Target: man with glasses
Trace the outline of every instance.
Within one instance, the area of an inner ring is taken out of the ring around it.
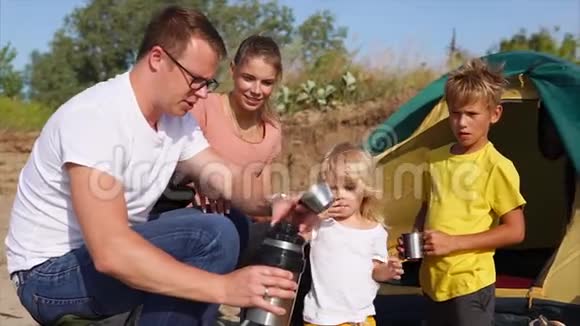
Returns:
[[[294,200],[247,202],[242,194],[232,193],[230,182],[242,182],[242,172],[218,157],[208,145],[195,119],[188,113],[198,100],[218,86],[213,78],[219,62],[225,55],[225,47],[219,34],[201,12],[169,6],[153,18],[148,26],[134,67],[128,72],[96,85],[76,95],[58,109],[44,127],[21,174],[11,216],[10,228],[6,239],[8,268],[22,303],[39,324],[52,324],[68,314],[87,319],[99,319],[142,307],[139,325],[208,325],[215,316],[216,304],[223,303],[235,306],[257,306],[279,314],[285,312],[263,300],[265,295],[283,298],[293,297],[296,286],[289,272],[263,266],[254,266],[234,271],[239,249],[237,232],[230,220],[220,215],[204,215],[191,209],[168,211],[151,222],[147,216],[176,169],[196,181],[208,196],[223,197],[249,214],[263,215],[272,214],[274,221],[290,214],[306,226],[317,217],[307,213]]]
[[[209,92],[213,92],[219,87],[219,83],[214,79],[206,79],[202,77],[198,76],[191,72],[186,68],[166,50],[163,50],[168,57],[187,75],[189,76],[189,88],[194,92],[198,91],[206,86]],[[187,76],[184,77],[187,79]]]

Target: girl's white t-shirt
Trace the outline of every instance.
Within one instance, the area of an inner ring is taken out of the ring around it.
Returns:
[[[372,279],[373,260],[387,262],[387,232],[380,224],[371,229],[356,229],[345,226],[331,218],[322,221],[319,226],[313,231],[310,243],[310,259],[312,278],[312,286],[310,292],[306,295],[304,305],[303,318],[306,322],[323,325],[338,324],[348,322],[363,322],[367,317],[375,314],[375,309],[373,303],[380,285]]]

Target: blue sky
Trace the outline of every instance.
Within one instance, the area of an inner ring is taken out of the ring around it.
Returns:
[[[318,10],[328,9],[335,14],[338,24],[348,27],[349,31],[347,46],[351,49],[357,49],[365,56],[376,58],[389,53],[394,57],[433,62],[437,62],[443,58],[453,28],[456,28],[458,44],[473,54],[483,54],[503,37],[511,36],[521,28],[525,28],[529,31],[537,31],[541,26],[550,27],[557,25],[564,31],[580,34],[580,0],[395,0],[278,0],[292,8],[298,23]],[[35,49],[46,51],[54,33],[63,23],[63,18],[75,8],[84,4],[87,0],[0,0],[0,47],[9,42],[18,50],[18,56],[14,63],[17,69],[21,69],[29,60],[29,53]]]

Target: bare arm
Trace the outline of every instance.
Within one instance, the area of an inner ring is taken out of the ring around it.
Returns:
[[[247,214],[257,216],[272,216],[271,204],[265,197],[259,198],[252,196],[250,184],[255,177],[241,167],[223,160],[212,148],[207,148],[188,160],[179,163],[177,169],[179,175],[183,175],[194,180],[199,187],[201,192],[211,199],[221,199],[230,200],[233,206],[242,210]]]
[[[214,199],[222,198],[231,201],[233,207],[237,207],[248,215],[259,216],[271,216],[271,223],[275,224],[283,219],[291,219],[293,223],[298,225],[301,233],[307,232],[318,222],[318,216],[299,203],[298,197],[278,199],[274,202],[267,198],[252,198],[246,187],[248,178],[253,177],[247,171],[236,165],[226,162],[209,147],[187,160],[180,162],[177,167],[178,180],[184,175],[193,179],[207,197]]]
[[[255,177],[253,181],[252,188],[252,198],[256,198],[259,199],[265,197],[271,198],[272,194],[271,165],[267,164],[262,170],[259,176]],[[266,222],[270,220],[271,216],[255,215],[251,217],[254,222]]]
[[[493,249],[507,246],[519,243],[524,240],[525,234],[525,225],[523,212],[521,208],[517,208],[505,214],[501,219],[502,223],[499,225],[487,231],[475,234],[463,235],[457,237],[457,250]]]
[[[116,278],[130,286],[144,291],[198,301],[219,303],[225,300],[224,284],[221,276],[198,269],[179,262],[168,254],[148,242],[128,226],[128,218],[122,185],[114,178],[109,175],[87,167],[68,163],[66,167],[70,177],[73,206],[83,233],[85,242],[92,257],[97,270]],[[116,189],[112,196],[105,198],[99,195],[99,190],[89,188],[90,180],[99,180],[99,189]],[[171,271],[171,277],[167,277],[167,271]]]
[[[424,236],[426,253],[432,255],[445,255],[452,252],[467,250],[480,250],[493,249],[507,246],[521,242],[525,236],[525,225],[523,212],[521,208],[516,208],[501,217],[502,224],[487,231],[473,234],[451,236],[438,231],[426,231]]]
[[[182,162],[179,168],[181,171],[177,173],[176,181],[180,183],[188,183],[188,186],[192,188],[194,192],[194,197],[192,201],[193,206],[207,213],[213,213],[226,214],[230,213],[231,205],[230,200],[226,199],[220,193],[218,199],[215,195],[213,198],[208,197],[201,191],[201,187],[191,180],[192,176],[184,175],[184,167]],[[243,176],[244,187],[243,191],[246,191],[244,199],[249,200],[260,200],[266,197],[269,198],[272,196],[271,165],[265,165],[259,175],[254,175],[253,170],[248,169],[248,173]],[[266,222],[271,220],[271,216],[247,215],[255,222]],[[231,164],[227,169],[232,169]]]

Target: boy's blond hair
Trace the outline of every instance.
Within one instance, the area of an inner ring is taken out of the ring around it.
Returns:
[[[507,82],[503,75],[503,66],[492,66],[486,62],[480,59],[472,59],[453,72],[449,73],[445,88],[445,98],[449,108],[457,107],[461,107],[484,100],[489,107],[493,108],[500,104],[502,94]]]
[[[370,154],[360,146],[348,142],[344,142],[336,145],[329,150],[325,155],[322,161],[320,173],[320,178],[324,181],[330,184],[339,184],[346,185],[350,184],[361,185],[363,188],[363,200],[360,208],[362,217],[369,220],[377,222],[385,226],[384,220],[378,212],[378,199],[380,192],[375,186],[375,163]]]

